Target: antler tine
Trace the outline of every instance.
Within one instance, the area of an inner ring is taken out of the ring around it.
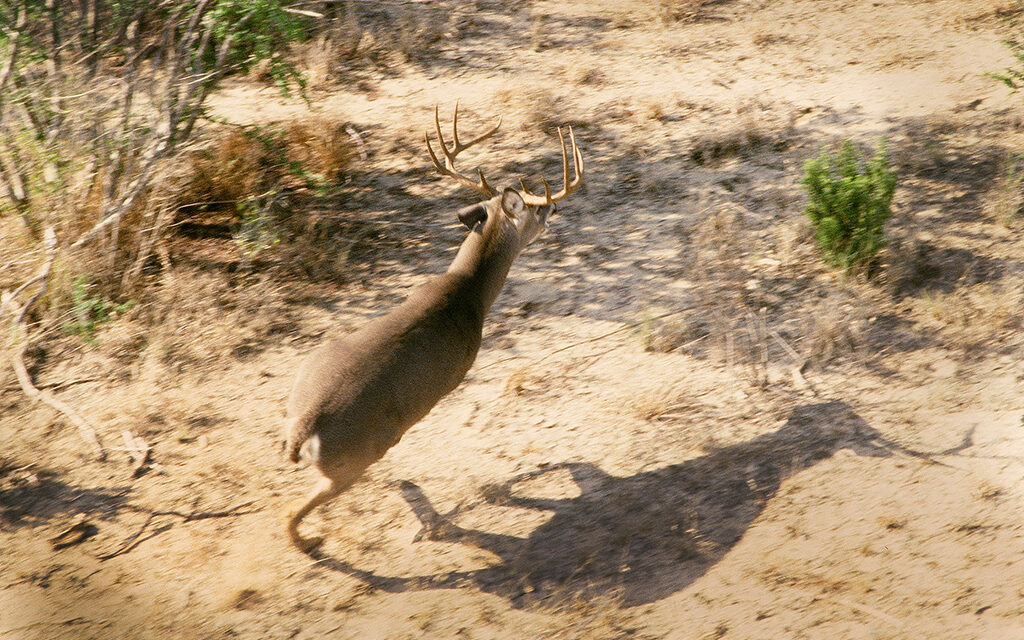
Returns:
[[[490,137],[499,130],[503,117],[499,116],[497,123],[489,130],[465,144],[461,144],[458,138],[457,126],[458,116],[458,101],[456,103],[453,119],[453,137],[454,147],[451,154],[456,155],[462,151]]]
[[[544,187],[545,193],[543,197],[533,194],[526,185],[524,179],[519,180],[522,187],[522,193],[524,200],[527,204],[536,204],[540,202],[541,206],[552,203],[550,186],[547,180],[542,175],[540,178]],[[535,202],[531,200],[535,198],[540,199]]]
[[[522,195],[526,204],[534,206],[546,206],[564,199],[574,192],[582,182],[584,174],[583,157],[575,139],[573,128],[568,126],[571,144],[574,170],[574,176],[570,181],[569,170],[569,155],[561,127],[558,128],[562,152],[563,166],[563,189],[552,195],[546,179],[542,178],[545,189],[544,197],[530,192],[523,181],[521,180],[523,190]]]
[[[445,161],[443,166],[439,161],[431,145],[429,132],[425,132],[425,139],[429,155],[436,169],[443,175],[447,175],[463,185],[479,192],[490,198],[498,193],[487,182],[482,171],[478,168],[479,182],[475,182],[455,169],[454,159],[459,153],[480,142],[490,137],[497,132],[501,124],[501,116],[498,121],[490,130],[463,145],[459,140],[457,126],[458,116],[458,102],[456,104],[453,120],[453,147],[449,150],[448,146],[443,137],[439,117],[439,107],[435,105],[435,127],[442,154]]]

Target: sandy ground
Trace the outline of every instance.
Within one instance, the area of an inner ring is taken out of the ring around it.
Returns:
[[[1024,369],[1019,308],[1023,268],[1019,228],[998,223],[991,210],[1005,162],[1023,143],[1019,100],[984,74],[1012,63],[1001,41],[1010,5],[972,0],[780,1],[717,0],[688,21],[662,23],[651,3],[476,2],[426,57],[359,72],[359,81],[316,90],[314,114],[344,118],[365,134],[368,155],[343,214],[403,223],[384,230],[384,244],[344,282],[296,295],[288,283],[266,283],[248,293],[226,274],[177,272],[196,314],[190,323],[168,321],[153,339],[212,353],[182,362],[145,353],[127,361],[108,345],[130,340],[131,327],[109,326],[100,337],[105,345],[63,360],[41,358],[36,376],[94,423],[112,450],[127,428],[153,445],[153,466],[136,478],[123,451],[98,463],[63,418],[24,399],[10,374],[0,374],[4,442],[0,474],[0,638],[100,638],[1024,638]],[[470,160],[500,182],[539,172],[555,178],[559,160],[552,124],[573,124],[588,164],[587,186],[562,206],[549,232],[520,257],[489,319],[481,355],[466,381],[405,437],[354,489],[306,521],[327,539],[314,559],[288,547],[278,512],[309,489],[313,472],[284,463],[279,442],[285,395],[300,357],[320,340],[385,310],[451,259],[461,236],[451,212],[472,197],[432,176],[421,141],[436,102],[447,110],[460,97],[468,132],[504,115],[503,133]],[[843,136],[869,147],[882,135],[900,176],[886,268],[874,283],[843,280],[820,264],[802,217],[801,164]],[[218,111],[241,122],[307,117],[310,107],[239,81],[216,98]],[[48,540],[73,523],[83,513],[90,537],[56,551]],[[439,512],[450,519],[437,535],[421,539],[422,520]]]

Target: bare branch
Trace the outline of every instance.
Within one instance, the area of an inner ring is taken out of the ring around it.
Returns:
[[[127,195],[122,198],[119,203],[108,208],[105,216],[88,231],[84,233],[71,245],[72,249],[79,248],[93,239],[98,233],[112,224],[117,223],[125,213],[130,210],[149,184],[153,168],[160,159],[171,149],[173,140],[170,135],[165,132],[163,138],[155,142],[145,156],[138,174],[129,186]]]
[[[30,339],[23,325],[26,314],[31,307],[47,290],[48,278],[57,254],[57,239],[52,227],[45,231],[46,258],[37,275],[3,301],[16,307],[14,296],[24,290],[29,283],[41,282],[40,290],[17,312],[14,322],[16,338],[20,340],[20,344],[12,355],[11,362],[20,386],[27,396],[42,401],[67,417],[79,430],[80,435],[95,451],[99,460],[105,459],[105,452],[94,429],[68,405],[46,390],[42,390],[35,386],[24,363],[24,355],[30,343]]]
[[[9,195],[14,203],[21,206],[28,201],[28,193],[25,187],[25,180],[19,168],[16,155],[12,149],[8,146],[5,135],[0,135],[0,176],[2,176]]]
[[[8,82],[15,64],[20,45],[20,32],[25,27],[27,11],[24,2],[18,7],[18,16],[13,29],[3,27],[6,33],[10,44],[7,56],[3,66],[0,70],[0,113],[2,113],[3,99],[2,93]]]
[[[83,440],[93,448],[99,460],[105,460],[105,452],[93,427],[68,405],[48,391],[37,388],[32,382],[23,361],[24,353],[30,343],[25,339],[12,357],[12,363],[20,386],[27,396],[40,400],[64,415],[77,427]]]
[[[202,112],[202,106],[205,102],[211,87],[227,72],[228,68],[225,63],[235,36],[239,28],[250,20],[256,12],[251,10],[235,24],[235,29],[224,41],[218,51],[217,57],[209,74],[203,77],[194,79],[190,84],[186,92],[185,102],[188,113],[187,119],[181,129],[181,138],[188,138],[196,120]]]
[[[114,47],[121,43],[125,36],[130,25],[138,22],[146,11],[152,8],[152,5],[144,5],[136,10],[135,14],[120,25],[115,33],[102,44],[97,46],[81,57],[73,62],[73,67],[86,62],[90,65],[90,77],[95,74],[98,60]],[[95,15],[90,15],[87,19],[90,23],[89,29],[95,32]],[[90,12],[95,11],[95,0],[89,0]],[[95,38],[95,33],[90,37]]]

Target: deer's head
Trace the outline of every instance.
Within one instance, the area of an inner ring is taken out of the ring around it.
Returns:
[[[563,159],[563,189],[553,194],[546,178],[541,178],[544,188],[544,194],[536,194],[530,191],[523,179],[519,180],[520,188],[508,187],[499,193],[487,181],[482,171],[478,170],[479,180],[474,180],[456,170],[454,160],[460,152],[492,136],[500,127],[501,119],[488,131],[466,143],[460,142],[458,134],[458,105],[456,104],[452,129],[453,146],[449,149],[441,132],[438,110],[435,106],[435,129],[445,163],[440,162],[431,144],[429,131],[425,136],[428,152],[435,167],[443,175],[453,178],[459,183],[484,195],[487,199],[462,209],[458,213],[459,220],[473,231],[482,233],[488,222],[493,224],[511,225],[518,233],[520,250],[524,248],[545,230],[549,219],[556,209],[556,203],[564,199],[574,192],[582,182],[584,171],[582,154],[578,148],[571,126],[569,132],[575,174],[570,179],[569,168],[569,153],[561,128],[558,129]]]

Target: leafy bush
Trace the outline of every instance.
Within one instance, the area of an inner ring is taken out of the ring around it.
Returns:
[[[891,215],[891,202],[897,180],[895,173],[889,168],[884,140],[880,142],[872,158],[866,162],[848,139],[842,142],[837,156],[824,151],[820,156],[806,162],[802,182],[808,193],[809,201],[805,213],[813,224],[818,242],[825,255],[825,261],[848,272],[869,269],[877,253],[886,243],[883,227]]]

